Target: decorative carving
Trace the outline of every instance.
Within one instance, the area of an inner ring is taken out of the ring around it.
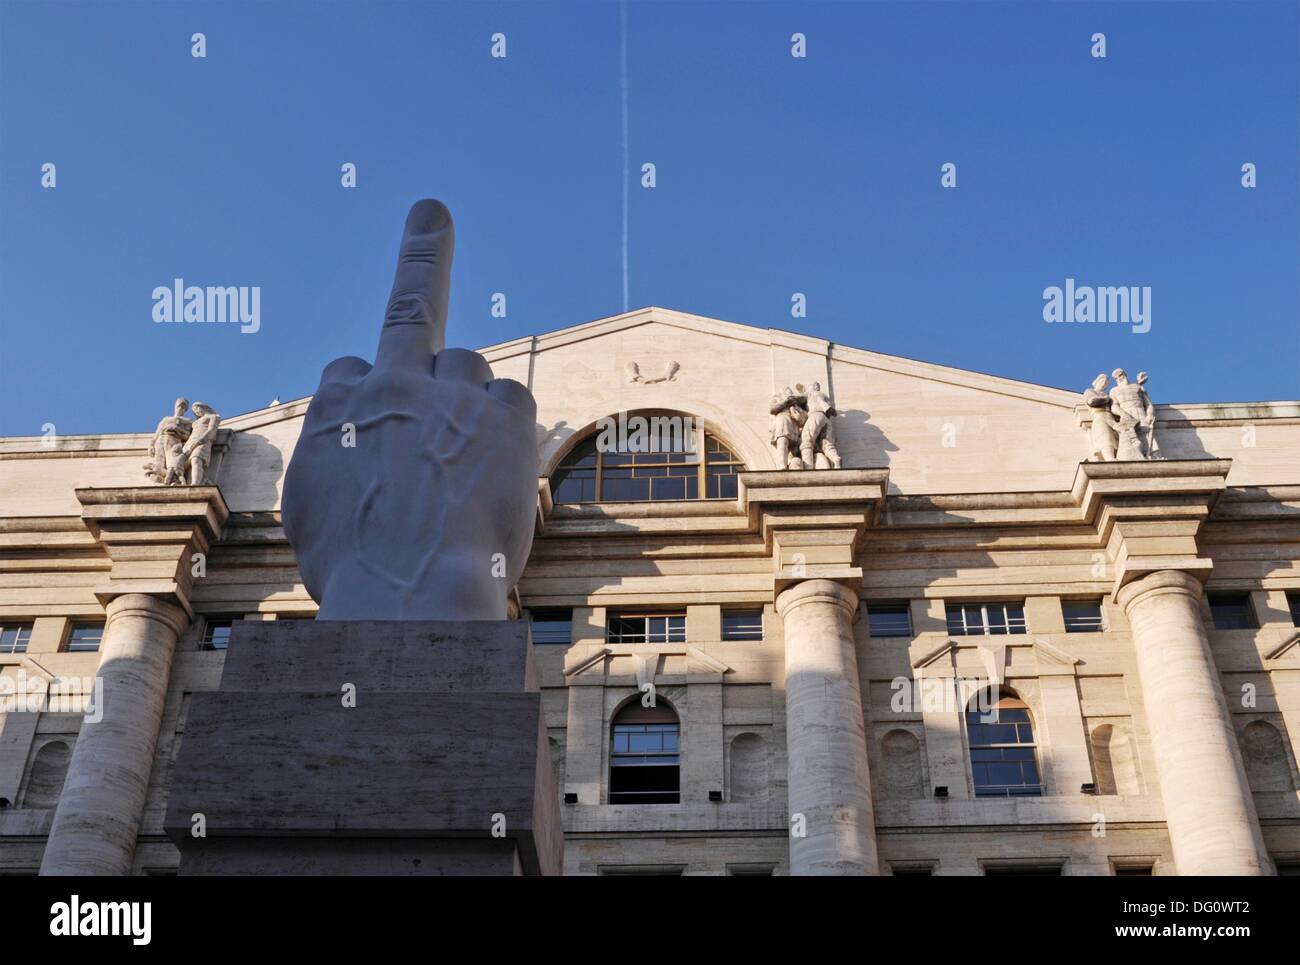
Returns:
[[[207,476],[207,471],[211,461],[213,445],[216,439],[221,417],[214,409],[204,403],[195,401],[192,408],[196,416],[189,439],[182,448],[182,457],[188,464],[190,485],[204,485],[210,482]]]
[[[642,375],[636,362],[630,361],[626,363],[625,368],[629,381],[633,383],[650,384],[656,384],[668,381],[675,381],[675,376],[680,368],[679,362],[670,361],[666,364],[664,372],[661,376],[648,378]]]
[[[1154,406],[1145,389],[1148,373],[1140,372],[1135,383],[1131,383],[1123,369],[1117,368],[1111,373],[1117,384],[1107,393],[1108,376],[1101,372],[1081,395],[1093,413],[1089,431],[1090,453],[1088,461],[1137,461],[1162,458],[1155,432],[1156,415]]]
[[[799,383],[792,389],[788,386],[773,396],[769,407],[771,443],[777,450],[777,460],[780,468],[790,470],[841,468],[842,461],[835,444],[832,418],[837,415],[829,397],[821,389],[820,383],[814,381],[808,389]]]

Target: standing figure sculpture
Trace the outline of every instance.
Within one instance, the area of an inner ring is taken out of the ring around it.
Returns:
[[[841,459],[835,444],[832,417],[836,414],[830,399],[821,389],[820,382],[813,382],[806,395],[808,415],[802,430],[800,446],[803,464],[808,468],[841,468]]]
[[[800,449],[803,429],[807,420],[806,397],[797,394],[788,386],[773,396],[769,407],[771,443],[777,450],[778,468],[797,470],[805,468],[805,464],[800,458]]]
[[[220,415],[204,403],[195,401],[192,407],[197,418],[193,422],[189,440],[185,443],[181,455],[188,464],[190,485],[203,485],[208,484],[207,472],[221,419]]]
[[[150,461],[143,466],[147,477],[161,484],[176,484],[177,469],[180,464],[181,452],[192,431],[193,423],[183,416],[189,407],[189,401],[183,397],[174,400],[174,415],[166,417],[159,422],[150,446]],[[180,481],[184,482],[182,472]]]
[[[1089,459],[1095,461],[1115,461],[1117,453],[1117,444],[1118,420],[1111,412],[1109,395],[1105,392],[1110,378],[1104,373],[1099,373],[1090,386],[1083,394],[1083,401],[1092,409],[1092,417],[1089,431],[1090,453]]]
[[[1106,392],[1108,377],[1102,372],[1081,395],[1092,414],[1089,430],[1089,461],[1139,461],[1162,458],[1156,436],[1156,410],[1145,389],[1147,373],[1139,373],[1136,383],[1130,382],[1124,369],[1118,367],[1111,374],[1115,381],[1115,386]]]

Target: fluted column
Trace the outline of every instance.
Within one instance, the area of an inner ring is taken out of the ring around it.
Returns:
[[[1117,601],[1125,608],[1131,627],[1173,855],[1180,875],[1259,875],[1272,873],[1227,705],[1199,610],[1201,583],[1185,571],[1160,570],[1128,584],[1118,592]]]
[[[103,684],[96,715],[86,717],[72,756],[41,867],[42,875],[120,875],[129,874],[149,783],[175,647],[189,620],[182,607],[146,593],[127,593],[108,603],[98,675]]]
[[[879,873],[863,711],[852,626],[858,603],[856,594],[839,583],[825,579],[810,579],[791,586],[778,595],[775,605],[784,623],[789,807],[793,830],[790,841],[790,872],[796,875],[873,875]]]
[[[108,580],[93,591],[107,612],[96,679],[101,689],[94,713],[84,717],[41,863],[42,875],[121,875],[130,873],[147,794],[176,644],[191,619],[189,597],[195,578],[206,571],[206,554],[228,516],[227,505],[216,486],[176,487],[141,487],[77,489],[84,523],[112,562]]]

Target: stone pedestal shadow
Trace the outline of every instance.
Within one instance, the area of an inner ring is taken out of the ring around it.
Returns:
[[[557,875],[562,872],[563,835],[542,707],[525,622],[270,621],[235,624],[219,691],[193,694],[173,779],[164,828],[181,852],[181,875],[244,874]],[[205,836],[193,836],[200,815]]]

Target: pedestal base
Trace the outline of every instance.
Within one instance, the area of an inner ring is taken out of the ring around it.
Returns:
[[[238,624],[232,636],[220,692],[194,694],[173,779],[165,827],[182,853],[180,874],[560,874],[563,843],[556,788],[525,622],[341,622],[273,621]]]

